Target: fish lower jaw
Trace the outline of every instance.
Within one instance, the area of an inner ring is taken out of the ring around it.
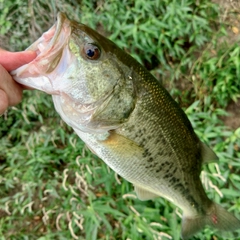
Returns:
[[[14,80],[15,80],[19,83],[27,87],[28,87],[42,91],[52,95],[58,95],[59,93],[59,91],[54,89],[51,83],[51,82],[48,77],[44,76],[36,77],[25,77],[27,78],[18,77],[18,75],[15,75],[14,72],[12,72]]]

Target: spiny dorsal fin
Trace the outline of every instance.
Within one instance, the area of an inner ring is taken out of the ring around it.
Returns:
[[[201,156],[202,154],[203,163],[209,163],[216,162],[218,161],[218,157],[217,156],[208,146],[201,142],[200,141],[201,147]]]
[[[156,198],[157,197],[158,197],[160,196],[156,194],[142,188],[138,186],[134,185],[135,189],[137,195],[140,200],[144,201]]]

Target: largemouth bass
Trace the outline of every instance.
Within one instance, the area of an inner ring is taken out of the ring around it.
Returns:
[[[12,76],[18,82],[26,86],[43,91],[52,95],[55,108],[65,122],[70,125],[91,150],[116,172],[134,185],[138,197],[142,200],[146,200],[161,196],[172,202],[183,210],[182,229],[182,239],[188,239],[207,225],[216,229],[224,231],[234,231],[240,228],[240,222],[237,218],[207,197],[199,177],[202,164],[217,160],[215,153],[200,141],[193,129],[190,122],[184,112],[165,89],[148,71],[129,55],[120,49],[115,44],[87,26],[68,20],[64,13],[59,13],[57,23],[27,49],[36,52],[38,56],[31,62],[12,72]]]

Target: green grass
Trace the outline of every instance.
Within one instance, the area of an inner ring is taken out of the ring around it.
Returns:
[[[240,82],[239,77],[239,44],[222,44],[217,40],[226,36],[226,27],[219,22],[220,17],[218,6],[208,1],[201,1],[197,4],[193,0],[177,1],[172,0],[156,1],[82,1],[80,5],[77,1],[4,1],[0,0],[0,45],[12,51],[23,50],[53,24],[56,14],[60,10],[66,12],[70,18],[80,21],[102,32],[146,66],[168,89],[173,96],[185,109],[199,137],[214,149],[220,159],[219,164],[204,165],[201,177],[209,197],[231,211],[239,218],[240,206],[240,129],[229,129],[221,119],[226,115],[226,106],[232,101],[237,101],[239,97]],[[142,202],[136,198],[132,185],[119,177],[99,159],[88,151],[85,145],[59,117],[54,109],[51,97],[37,91],[25,91],[22,103],[10,109],[0,120],[0,239],[37,239],[41,240],[54,239],[129,239],[133,240],[146,239],[180,239],[181,221],[181,211],[172,204],[161,198],[151,201]],[[213,235],[213,231],[206,229],[197,235],[193,239],[222,239]]]

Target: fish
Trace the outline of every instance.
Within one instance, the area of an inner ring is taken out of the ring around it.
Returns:
[[[55,24],[27,49],[37,52],[37,57],[31,62],[11,72],[14,79],[19,83],[25,86],[43,91],[52,96],[55,109],[66,123],[73,128],[77,135],[84,141],[91,151],[104,161],[113,170],[133,185],[139,200],[149,200],[158,197],[162,197],[173,203],[183,211],[181,235],[182,239],[188,239],[208,226],[221,231],[228,231],[233,232],[240,229],[240,221],[232,214],[208,198],[200,179],[202,164],[218,161],[217,155],[199,139],[185,113],[158,80],[151,75],[141,64],[111,41],[86,25],[68,19],[64,13],[58,13],[57,20]]]

